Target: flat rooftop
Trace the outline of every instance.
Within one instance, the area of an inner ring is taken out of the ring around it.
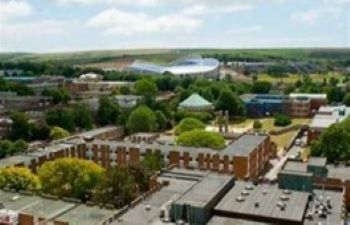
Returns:
[[[61,214],[66,212],[75,207],[75,204],[73,203],[64,202],[59,200],[55,200],[44,198],[39,196],[31,195],[23,195],[18,193],[6,192],[0,191],[0,202],[4,203],[6,208],[12,210],[21,212],[26,213],[50,220]]]
[[[337,178],[345,180],[350,180],[350,168],[349,166],[341,165],[336,166],[329,164],[328,166],[327,164],[328,176],[328,177],[333,178]]]
[[[15,155],[17,156],[13,156],[1,159],[0,162],[0,168],[4,168],[14,166],[20,164],[22,164],[29,165],[32,159],[36,158],[34,157],[22,155]]]
[[[214,216],[208,221],[207,225],[270,225],[270,223],[258,222],[250,220],[239,219],[223,217],[219,216]]]
[[[323,157],[310,157],[308,163],[309,166],[316,166],[325,167],[327,163],[327,158]]]
[[[283,171],[286,172],[286,171],[291,172],[307,173],[307,164],[299,161],[287,161],[284,167],[283,166]]]
[[[309,194],[305,192],[291,191],[286,192],[275,185],[262,184],[255,186],[246,182],[236,181],[234,186],[217,205],[214,210],[214,215],[222,215],[224,214],[228,217],[246,219],[255,218],[256,221],[265,221],[281,223],[281,221],[285,221],[302,222],[307,206]],[[277,205],[282,203],[285,204],[284,211]]]
[[[242,136],[238,139],[228,146],[222,151],[221,152],[225,154],[225,153],[229,155],[246,156],[248,155],[266,139],[268,137],[265,135],[259,135],[247,134]]]
[[[232,182],[233,182],[233,177],[228,175],[209,174],[209,175],[205,177],[195,185],[177,200],[175,204],[183,205],[185,204],[190,205],[194,207],[204,207],[220,192]]]
[[[144,225],[163,224],[159,217],[161,209],[170,209],[170,205],[172,201],[174,201],[196,184],[198,181],[184,179],[173,177],[164,177],[160,176],[159,181],[169,181],[169,185],[163,187],[158,191],[148,197],[140,203],[135,206],[134,208],[130,209],[117,220],[112,223],[112,225],[138,225],[142,224]],[[150,210],[146,210],[146,206],[150,206],[152,208]]]
[[[342,217],[343,197],[343,193],[339,191],[319,190],[314,190],[314,194],[315,196],[311,202],[310,200],[309,206],[306,213],[306,217],[304,221],[304,225],[324,224],[329,225],[343,224]],[[328,208],[328,212],[326,216],[327,217],[321,217],[317,214],[316,209],[315,209],[318,204],[319,206],[321,202],[326,203],[327,199],[329,199],[330,203],[330,207]],[[312,218],[307,217],[310,213],[312,214]]]
[[[57,221],[64,222],[69,222],[69,225],[94,225],[98,224],[98,223],[106,220],[114,215],[117,211],[115,210],[110,210],[102,208],[100,208],[97,206],[90,206],[84,205],[82,204],[62,215],[54,219]]]
[[[72,225],[94,225],[111,216],[115,214],[118,210],[111,210],[97,207],[97,206],[92,207],[77,203],[73,203],[60,200],[51,199],[42,197],[35,195],[28,195],[10,192],[0,191],[0,202],[5,204],[6,209],[8,209],[32,215],[49,220],[55,220],[68,222]]]

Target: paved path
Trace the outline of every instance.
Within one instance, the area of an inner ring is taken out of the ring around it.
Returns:
[[[282,168],[290,156],[296,156],[301,150],[302,149],[298,146],[293,146],[288,152],[283,155],[284,152],[281,152],[281,155],[278,156],[278,159],[275,159],[271,160],[271,165],[272,163],[273,167],[265,176],[265,178],[269,180],[273,180],[277,179],[277,175],[279,171],[280,172]]]

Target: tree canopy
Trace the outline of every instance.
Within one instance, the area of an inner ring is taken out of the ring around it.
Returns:
[[[108,97],[101,97],[99,100],[99,106],[96,117],[97,121],[100,125],[115,124],[117,123],[118,119],[119,112],[119,108],[117,104],[113,103]]]
[[[0,140],[0,158],[2,158],[6,156],[10,156],[15,154],[25,152],[28,147],[28,145],[24,140],[20,139],[14,142],[4,139],[6,140]]]
[[[204,130],[205,128],[205,124],[201,121],[197,119],[193,118],[185,118],[180,121],[180,122],[175,128],[175,134],[178,135],[179,135],[184,132],[190,131],[196,129]]]
[[[76,126],[82,129],[87,130],[92,129],[93,125],[93,121],[91,113],[87,105],[87,104],[82,103],[78,103],[73,106],[73,118],[75,125]]]
[[[26,114],[22,112],[15,111],[11,113],[10,117],[12,121],[12,124],[10,134],[10,138],[13,140],[21,139],[28,140],[30,139],[31,134],[30,130],[31,132],[29,121],[29,119]]]
[[[225,141],[223,137],[219,134],[214,132],[210,132],[202,130],[191,130],[193,131],[188,131],[183,133],[178,136],[176,140],[177,144],[190,147],[206,147],[216,149],[221,149],[225,147]]]
[[[243,103],[241,99],[235,94],[230,90],[225,90],[221,91],[220,95],[217,101],[216,108],[218,110],[224,110],[222,111],[228,110],[230,116],[245,116],[245,108]]]
[[[62,159],[57,159],[54,161],[49,161],[44,163],[38,171],[38,175],[41,181],[42,185],[42,190],[47,193],[61,197],[76,197],[74,198],[84,199],[86,194],[91,190],[97,187],[97,186],[102,180],[105,174],[104,169],[100,166],[91,161],[84,160],[72,158],[66,158]]]
[[[156,130],[157,126],[157,121],[156,117],[154,113],[151,109],[146,106],[139,106],[139,107],[132,111],[130,114],[126,125],[128,130],[132,133],[141,132],[151,132]]]
[[[50,139],[55,140],[62,139],[67,137],[70,136],[70,133],[66,130],[60,127],[55,126],[51,129],[50,134]]]
[[[0,189],[9,188],[17,191],[22,190],[39,190],[41,186],[40,181],[37,176],[32,173],[29,169],[22,167],[10,167],[8,168],[0,169]]]
[[[156,84],[153,80],[149,79],[141,79],[137,81],[136,80],[135,87],[136,94],[141,95],[147,97],[153,97],[157,95],[158,89]]]
[[[316,141],[312,142],[311,147],[311,155],[316,156],[322,156],[327,157],[328,162],[333,162],[339,160],[346,161],[350,160],[350,118],[342,122],[334,124],[324,131]]]
[[[45,113],[45,119],[47,124],[51,126],[57,126],[69,131],[73,131],[75,127],[75,125],[72,110],[68,108],[60,108],[56,107],[48,110]]]

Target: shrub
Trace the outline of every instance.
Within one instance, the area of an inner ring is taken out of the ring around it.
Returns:
[[[41,181],[42,185],[42,190],[46,193],[54,195],[61,197],[72,197],[76,198],[83,199],[89,190],[93,190],[102,180],[105,175],[104,169],[100,166],[91,161],[84,160],[72,158],[66,158],[64,159],[58,159],[54,161],[49,161],[44,163],[38,171],[38,175]]]
[[[259,120],[255,120],[253,124],[253,129],[258,130],[260,130],[262,128],[262,124]]]
[[[216,149],[221,149],[225,147],[225,141],[223,137],[217,133],[213,132],[210,132],[202,130],[191,130],[193,131],[188,131],[181,134],[176,140],[177,144],[190,147],[206,147]]]
[[[200,129],[201,130],[205,129],[205,124],[199,120],[194,118],[183,118],[180,123],[176,126],[175,130],[175,134],[178,135],[184,132],[189,131],[196,129]]]
[[[281,114],[277,114],[276,116],[275,114],[274,121],[274,125],[277,126],[283,126],[281,127],[287,126],[291,124],[291,118],[289,116]]]
[[[37,176],[32,173],[29,169],[20,167],[8,167],[10,168],[5,168],[0,170],[0,188],[2,189],[7,188],[12,189],[17,191],[22,190],[36,190],[40,189],[41,185],[40,186],[40,181]]]

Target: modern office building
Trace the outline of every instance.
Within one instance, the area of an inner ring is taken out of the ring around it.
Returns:
[[[314,115],[317,110],[322,106],[327,104],[327,96],[323,94],[293,94],[288,95],[282,95],[260,94],[247,94],[240,96],[244,103],[249,117],[260,117],[271,116],[277,113],[280,113],[292,116],[293,117],[308,117]]]
[[[168,74],[178,76],[182,78],[184,77],[199,78],[203,78],[218,79],[220,74],[220,64],[218,60],[213,58],[203,58],[200,56],[191,56],[189,57],[182,58],[165,65],[159,65],[151,63],[138,60],[131,64],[127,69],[128,70],[144,74]]]

